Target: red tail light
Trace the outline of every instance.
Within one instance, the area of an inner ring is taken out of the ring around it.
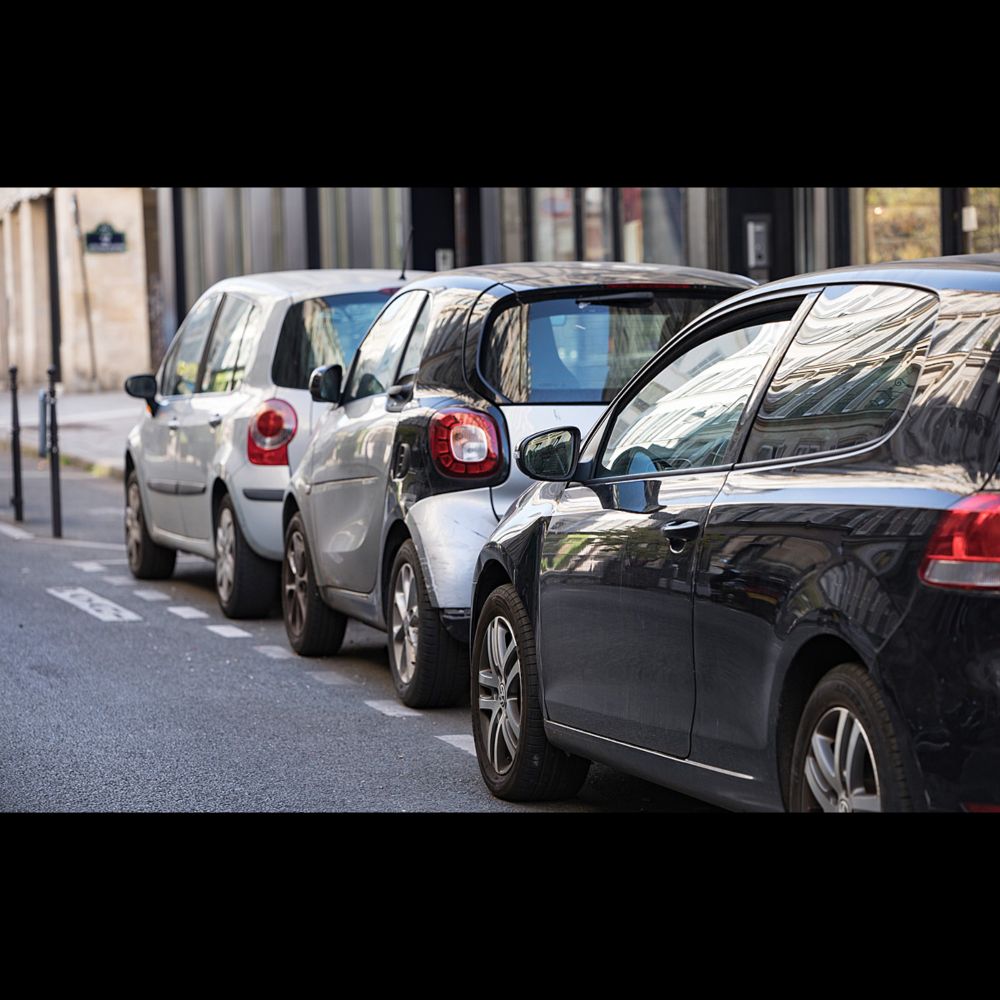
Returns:
[[[297,419],[295,411],[289,403],[279,399],[269,399],[258,409],[249,423],[248,430],[248,458],[250,463],[260,465],[288,465],[288,445],[297,430]]]
[[[497,425],[489,415],[477,411],[456,409],[441,411],[432,417],[429,428],[431,457],[436,467],[444,474],[457,477],[489,476],[499,468],[500,462]]]
[[[936,586],[967,589],[1000,589],[1000,493],[981,493],[962,499],[943,515],[929,543],[919,574],[922,581]]]

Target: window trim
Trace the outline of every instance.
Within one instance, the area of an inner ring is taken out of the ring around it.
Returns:
[[[745,444],[745,437],[775,370],[821,292],[797,288],[773,293],[750,302],[735,303],[720,314],[712,315],[703,324],[698,321],[671,344],[667,345],[643,366],[622,389],[594,431],[603,423],[600,441],[583,479],[577,480],[586,486],[733,470]],[[629,476],[595,477],[591,474],[604,454],[610,433],[622,410],[649,381],[689,350],[739,327],[748,319],[761,318],[780,310],[791,299],[799,302],[776,349],[757,377],[731,438],[725,462],[713,465],[635,474]],[[581,448],[581,454],[590,443],[589,438]]]
[[[896,421],[887,431],[875,438],[863,442],[798,456],[788,456],[744,462],[743,454],[759,409],[773,376],[773,372],[755,404],[753,419],[747,422],[743,429],[743,438],[733,466],[734,470],[794,467],[828,461],[832,458],[858,456],[882,447],[902,425],[909,411],[916,393],[916,386]],[[842,287],[866,284],[889,287],[903,287],[932,296],[936,300],[928,331],[924,339],[915,343],[914,347],[924,344],[923,355],[920,359],[920,372],[918,382],[923,375],[929,349],[936,332],[941,304],[941,296],[937,290],[902,282],[880,281],[867,282],[855,279],[848,281],[827,282],[823,285],[816,298],[823,294],[829,287]],[[794,337],[784,345],[781,353],[782,361]],[[774,365],[775,373],[779,365]]]

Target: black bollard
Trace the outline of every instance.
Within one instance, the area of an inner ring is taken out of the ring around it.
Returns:
[[[49,448],[52,518],[52,537],[57,538],[62,538],[60,482],[60,459],[58,441],[58,432],[56,410],[56,367],[51,365],[48,369],[49,385]]]
[[[13,485],[11,503],[14,508],[15,521],[23,522],[23,501],[21,467],[20,436],[20,429],[17,390],[17,376],[18,370],[16,366],[11,366],[9,370],[12,413],[11,438]]]

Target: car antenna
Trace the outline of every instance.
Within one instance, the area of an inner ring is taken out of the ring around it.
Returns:
[[[407,241],[402,257],[402,266],[399,278],[401,280],[406,280],[405,269],[408,256],[412,243],[414,231],[414,227],[410,226],[409,235]]]

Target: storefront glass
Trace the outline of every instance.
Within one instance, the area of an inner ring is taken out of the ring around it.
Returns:
[[[853,204],[864,213],[859,219],[857,210],[853,213],[852,224],[859,227],[863,240],[863,257],[861,262],[874,263],[885,261],[939,256],[941,252],[941,221],[940,188],[863,188],[863,199],[856,199]]]
[[[969,223],[974,222],[976,227],[966,231],[966,248],[968,252],[983,253],[1000,251],[1000,188],[968,188],[966,204],[975,209],[974,219],[966,212],[966,217]]]
[[[672,264],[684,263],[686,258],[685,241],[685,188],[619,188],[623,259],[627,262],[646,262]]]
[[[539,261],[567,261],[576,259],[574,224],[574,188],[535,188],[531,190],[532,208],[533,258]]]

